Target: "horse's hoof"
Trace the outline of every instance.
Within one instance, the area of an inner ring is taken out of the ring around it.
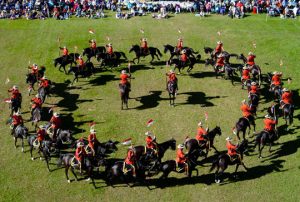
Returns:
[[[215,182],[218,184],[221,182],[220,179],[215,179]]]
[[[24,148],[22,148],[22,152],[24,153]]]
[[[31,160],[34,161],[34,157],[31,157]]]
[[[262,157],[263,156],[259,156],[260,160]]]
[[[41,156],[40,158],[41,162],[43,160]]]
[[[67,180],[68,183],[71,183],[71,180]]]

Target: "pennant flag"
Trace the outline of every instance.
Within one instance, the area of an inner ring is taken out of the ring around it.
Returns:
[[[78,48],[77,46],[74,46],[75,52],[77,52]]]
[[[110,37],[108,36],[106,36],[106,38],[109,42],[110,41]]]
[[[256,47],[256,43],[254,41],[253,44],[252,44],[255,49]]]
[[[167,60],[166,62],[166,66],[169,66],[169,62]]]
[[[205,121],[209,120],[208,119],[208,113],[206,111],[204,115],[205,115]]]
[[[129,139],[126,139],[120,144],[125,145],[130,145],[132,142],[132,138],[127,138]]]
[[[5,82],[5,84],[7,84],[11,81],[10,80],[8,77]]]
[[[95,34],[95,31],[91,29],[89,29],[89,33],[91,34]]]
[[[280,66],[283,66],[283,62],[281,58],[280,62]]]
[[[4,98],[4,102],[9,103],[11,103],[11,99],[9,98],[5,99]]]
[[[221,36],[221,32],[219,31],[216,33],[220,36]]]
[[[154,124],[154,120],[153,119],[149,119],[151,120],[147,121],[147,127],[149,127]]]
[[[288,83],[289,85],[291,83],[291,79],[289,77],[287,81]]]
[[[96,124],[96,122],[90,122],[89,125],[92,129]]]
[[[182,33],[180,29],[178,29],[178,33]]]
[[[57,39],[58,44],[59,43],[60,43],[61,40],[59,36]]]
[[[144,34],[144,30],[142,29],[140,29],[140,31],[143,35]]]
[[[233,134],[236,135],[236,131],[234,126],[232,129]]]

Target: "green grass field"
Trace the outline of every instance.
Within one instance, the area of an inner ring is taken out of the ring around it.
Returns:
[[[223,16],[213,16],[201,19],[189,14],[182,14],[166,20],[154,20],[149,16],[127,20],[117,20],[112,16],[102,20],[73,19],[66,21],[47,20],[43,21],[10,20],[0,21],[0,70],[0,99],[8,98],[7,90],[15,83],[19,86],[23,95],[23,118],[28,119],[29,98],[26,94],[27,89],[25,78],[29,62],[47,66],[46,76],[57,83],[56,93],[46,101],[45,107],[55,104],[69,127],[76,132],[75,137],[88,136],[88,122],[96,121],[97,138],[101,141],[111,139],[121,141],[132,136],[134,144],[144,144],[147,120],[151,118],[157,122],[150,128],[156,135],[159,143],[174,137],[180,144],[188,134],[191,138],[195,136],[198,122],[204,119],[204,112],[208,112],[210,129],[220,123],[223,133],[221,137],[217,137],[215,145],[219,150],[225,151],[226,136],[233,136],[231,130],[235,123],[241,115],[239,108],[242,100],[247,98],[247,92],[240,89],[239,83],[232,87],[230,82],[223,79],[215,79],[211,67],[206,67],[202,64],[197,64],[190,75],[184,74],[179,76],[179,94],[176,100],[176,107],[169,107],[168,95],[165,89],[165,70],[164,62],[151,66],[148,58],[143,59],[139,65],[132,65],[133,76],[131,98],[129,104],[130,110],[120,111],[120,100],[117,87],[119,74],[122,68],[127,67],[127,63],[115,70],[98,73],[89,79],[82,79],[72,87],[68,87],[68,80],[72,79],[73,75],[65,75],[54,68],[53,61],[58,55],[58,43],[56,39],[61,38],[61,46],[67,45],[72,53],[76,45],[80,51],[88,45],[88,39],[96,38],[98,45],[105,45],[107,41],[106,36],[110,37],[115,51],[124,51],[130,60],[134,55],[128,53],[130,46],[138,43],[143,35],[138,31],[143,27],[150,46],[158,47],[163,52],[163,45],[168,43],[175,45],[179,36],[178,27],[182,32],[185,46],[190,46],[201,53],[202,59],[209,57],[203,53],[203,46],[214,47],[219,39],[223,41],[225,50],[231,53],[248,53],[251,49],[257,56],[256,63],[262,67],[263,74],[269,71],[282,71],[284,78],[291,77],[292,81],[289,85],[285,80],[285,87],[293,89],[299,105],[299,63],[300,20],[266,19],[265,15],[250,16],[241,20],[233,19]],[[288,134],[284,133],[270,155],[266,148],[263,153],[264,159],[258,159],[257,151],[245,157],[244,162],[251,169],[246,173],[241,167],[238,181],[227,179],[220,185],[213,183],[214,176],[208,172],[211,164],[207,162],[203,167],[199,166],[200,176],[188,181],[183,174],[172,173],[166,188],[149,190],[144,186],[129,188],[123,186],[115,188],[106,187],[103,180],[96,180],[98,189],[94,189],[92,185],[85,181],[67,183],[62,168],[49,173],[44,162],[39,160],[31,161],[28,152],[21,154],[21,148],[14,149],[13,140],[9,134],[9,127],[5,123],[9,115],[8,104],[2,103],[0,107],[1,134],[0,165],[0,201],[150,201],[231,201],[235,200],[248,201],[299,201],[299,178],[300,155],[297,151],[300,145],[299,124],[299,109],[295,111],[295,121]],[[257,132],[263,128],[262,122],[265,111],[272,101],[263,97],[259,106],[257,125]],[[125,158],[127,147],[119,146],[119,150],[111,156],[117,158]],[[175,159],[175,151],[167,151],[164,159]],[[95,29],[95,35],[88,34],[89,29]],[[226,171],[234,172],[234,165]],[[170,55],[164,55],[162,61],[166,60]],[[5,84],[7,77],[11,82]],[[281,59],[284,66],[279,66]],[[284,125],[281,118],[279,125]],[[30,124],[25,124],[33,131]],[[57,167],[52,164],[51,170]],[[52,159],[52,163],[56,163],[56,159]],[[221,31],[221,37],[216,33]],[[256,43],[256,49],[252,46]]]

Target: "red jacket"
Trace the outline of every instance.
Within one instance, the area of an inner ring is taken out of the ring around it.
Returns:
[[[39,142],[43,141],[44,140],[46,135],[46,131],[43,129],[39,129],[37,132],[37,136],[38,134],[37,138]]]
[[[129,149],[127,153],[127,155],[125,159],[125,163],[130,165],[134,165],[135,161],[134,153],[132,149]]]
[[[183,53],[180,58],[181,58],[181,61],[186,62],[188,58],[186,54],[184,53]]]
[[[21,94],[18,89],[9,89],[8,92],[11,92],[11,99],[15,99],[19,98]]]
[[[96,42],[92,42],[91,44],[91,48],[94,49],[98,48],[97,47]]]
[[[141,47],[145,49],[149,48],[148,47],[147,41],[143,41],[141,44]]]
[[[251,66],[253,66],[255,64],[254,60],[256,56],[255,55],[251,55],[247,57],[247,64]]]
[[[237,146],[233,144],[229,141],[227,141],[226,146],[228,150],[228,153],[230,156],[238,154],[236,152],[236,150]]]
[[[41,79],[40,87],[41,85],[44,89],[45,88],[49,87],[49,80],[45,79]]]
[[[251,85],[250,89],[250,93],[257,94],[258,92],[258,87],[256,86]]]
[[[224,62],[225,58],[223,57],[218,57],[217,60],[217,66],[224,66]]]
[[[35,97],[30,100],[33,102],[32,107],[32,109],[39,108],[41,108],[42,104],[42,102],[41,98],[39,98]]]
[[[283,93],[281,98],[284,103],[287,104],[292,104],[293,103],[292,100],[292,92],[285,92]]]
[[[124,85],[125,84],[129,81],[126,80],[130,77],[129,76],[128,74],[121,74],[120,77],[121,81],[119,82]]]
[[[35,75],[39,74],[38,73],[38,68],[35,68],[35,66],[32,66],[31,69],[31,73]]]
[[[271,119],[266,118],[265,120],[264,118],[264,125],[265,123],[264,129],[268,131],[273,131],[275,127],[276,123],[276,121]]]
[[[250,79],[250,70],[248,69],[246,69],[242,71],[242,78],[243,80],[247,80]]]
[[[273,75],[272,80],[272,84],[277,85],[275,86],[281,85],[281,76],[279,75]]]
[[[169,80],[170,81],[175,81],[176,83],[177,79],[176,74],[174,73],[170,73],[168,74]]]
[[[90,133],[92,134],[89,134],[88,138],[89,146],[94,149],[95,142],[97,142],[98,141],[96,137],[96,134],[94,133]]]
[[[23,124],[23,120],[22,116],[18,115],[20,116],[14,115],[12,117],[12,124],[15,126],[22,124]]]
[[[79,67],[83,67],[84,65],[84,60],[81,58],[80,57],[77,61],[77,62],[79,66]]]
[[[181,50],[183,46],[183,41],[179,40],[181,41],[178,41],[176,48],[177,46],[177,49]]]
[[[146,139],[146,147],[151,149],[155,149],[156,147],[155,142],[154,144],[153,140],[151,136],[147,136]]]
[[[176,162],[179,164],[185,163],[186,162],[186,158],[184,152],[183,154],[183,149],[178,149],[176,155]]]
[[[208,134],[207,133],[207,132],[203,127],[199,127],[197,131],[196,139],[199,141],[204,141],[205,139],[204,140],[204,135]]]
[[[50,123],[51,123],[53,128],[56,129],[61,128],[61,123],[62,125],[61,119],[58,117],[52,116],[51,121],[50,119]]]
[[[244,117],[247,117],[251,115],[251,108],[246,104],[242,104],[242,106],[240,108],[242,112]]]
[[[63,56],[67,56],[69,53],[68,49],[67,48],[63,48]]]
[[[113,55],[113,47],[112,46],[108,46],[107,49],[107,53],[111,55],[112,53]]]
[[[86,152],[84,148],[85,147],[80,147],[76,148],[75,154],[75,158],[79,161],[81,162],[82,161],[84,156],[86,156]]]
[[[222,44],[218,44],[215,49],[215,53],[219,53],[222,52],[223,46]]]

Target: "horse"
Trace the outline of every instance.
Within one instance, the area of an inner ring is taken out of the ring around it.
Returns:
[[[33,89],[34,91],[34,85],[37,81],[37,79],[35,75],[30,73],[26,75],[26,83],[29,84],[28,91],[28,93],[29,97],[32,91]]]
[[[38,122],[42,120],[42,109],[38,107],[36,107],[32,112],[31,121],[33,126],[34,124],[36,130],[37,126]]]
[[[293,123],[293,117],[294,109],[293,105],[289,104],[283,104],[281,107],[279,103],[275,103],[275,104],[268,108],[268,114],[278,120],[279,117],[283,117],[285,121],[285,124],[286,126],[294,124]]]
[[[256,126],[254,117],[253,116],[253,115],[249,116],[248,118],[244,117],[239,118],[239,119],[236,123],[235,127],[236,131],[236,134],[239,140],[240,140],[240,138],[239,134],[242,130],[243,136],[244,141],[245,139],[245,134],[248,127],[249,129],[248,134],[249,136],[251,128],[250,125],[253,125],[254,130],[253,133],[255,133],[255,126]]]
[[[261,69],[259,65],[254,64],[254,65],[250,67],[250,72],[252,75],[252,77],[254,81],[258,81],[258,84],[260,87],[261,83]],[[243,61],[244,65],[248,64],[247,63],[247,58],[242,54],[241,54],[236,58]]]
[[[216,183],[220,183],[222,180],[222,178],[221,178],[225,170],[227,169],[228,165],[235,165],[236,163],[236,168],[234,174],[235,177],[239,166],[241,165],[245,168],[246,172],[248,169],[242,161],[243,159],[243,153],[247,150],[248,146],[248,142],[247,140],[243,140],[240,144],[237,145],[236,152],[240,155],[232,161],[230,156],[229,155],[224,153],[224,154],[219,155],[217,159],[213,161],[213,163],[210,169],[210,173],[211,172],[216,168],[215,177],[215,181]]]
[[[175,56],[179,56],[180,54],[180,52],[179,51],[175,51],[176,49],[177,48],[171,45],[167,44],[165,45],[164,46],[164,53],[167,54],[165,53],[170,52],[170,56],[171,55],[169,59],[170,60]],[[182,50],[186,50],[186,55],[189,57],[196,57],[192,54],[198,54],[198,52],[196,52],[191,48],[187,47],[183,47]]]
[[[192,176],[192,172],[195,171],[196,171],[196,175],[197,177],[199,173],[198,169],[196,169],[197,164],[198,166],[197,160],[200,155],[201,155],[201,151],[197,150],[194,150],[194,152],[188,154],[186,158],[187,158],[186,164],[187,164],[187,174],[188,178],[191,178]],[[168,176],[172,171],[180,173],[183,173],[186,169],[182,169],[178,171],[176,170],[177,166],[177,162],[174,160],[168,160],[166,161],[161,163],[160,166],[160,171],[163,172],[159,179],[166,179]]]
[[[229,62],[230,58],[230,57],[234,57],[238,58],[238,55],[236,54],[230,54],[226,51],[223,51],[222,53],[224,56],[224,60],[225,58],[224,62],[227,63],[231,63]],[[206,54],[210,54],[211,58],[211,59],[215,61],[214,51],[215,50],[209,47],[204,47],[204,51]]]
[[[182,61],[180,59],[176,58],[170,60],[169,63],[170,65],[174,64],[175,66],[174,71],[177,67],[179,71],[179,75],[181,73],[181,69],[184,69],[187,65],[188,67],[187,72],[189,73],[193,68],[196,63],[200,60],[201,56],[199,53],[196,57],[197,58],[191,57],[189,57],[187,62],[186,62],[184,66],[182,66]]]
[[[11,99],[7,101],[9,104],[9,108],[11,109],[11,113],[10,115],[12,116],[14,112],[18,112],[21,108],[22,98],[21,94],[20,97],[15,99]]]
[[[169,103],[170,101],[169,105],[174,107],[175,105],[175,101],[177,89],[177,81],[169,81],[167,84],[167,88],[169,95]]]
[[[270,88],[270,91],[274,93],[274,99],[275,101],[279,101],[281,99],[282,93],[282,86],[280,85],[276,85],[278,86],[272,86],[274,87]]]
[[[46,98],[48,94],[48,93],[45,88],[41,86],[40,88],[39,86],[38,93],[38,94],[42,101],[42,103],[44,103]]]
[[[134,51],[136,56],[133,60],[132,62],[136,65],[135,60],[138,60],[138,64],[140,60],[140,57],[145,57],[149,55],[151,55],[152,60],[151,58],[150,64],[151,63],[152,63],[154,59],[154,56],[156,56],[158,60],[160,60],[159,56],[162,57],[162,55],[159,49],[154,47],[149,47],[148,50],[149,53],[145,54],[145,53],[141,51],[141,49],[139,45],[132,45],[131,49],[129,51],[130,54],[133,50]]]
[[[116,141],[109,140],[109,141],[102,143],[95,143],[94,148],[94,155],[97,155],[104,156],[108,154],[118,150],[118,149],[116,145],[120,142]],[[86,152],[91,154],[92,153],[92,149],[91,149],[89,144],[87,144],[85,148]]]
[[[79,57],[79,54],[77,53],[70,53],[67,57],[66,59],[64,56],[59,57],[55,59],[54,60],[54,65],[56,68],[59,63],[59,71],[61,71],[62,66],[66,75],[67,73],[67,72],[65,68],[66,66],[70,64],[70,65],[75,64],[76,66],[76,61]]]
[[[279,136],[276,131],[275,134],[271,135],[270,134],[268,131],[263,130],[258,134],[257,135],[255,139],[255,148],[258,145],[259,158],[262,158],[262,156],[261,154],[264,147],[268,142],[269,144],[269,152],[271,152],[271,149],[273,142],[279,139]]]
[[[119,84],[119,89],[121,97],[121,110],[125,109],[123,107],[124,104],[127,110],[128,108],[128,103],[130,88],[128,83],[123,85],[121,84]]]
[[[201,151],[206,150],[205,157],[206,158],[207,158],[210,148],[212,148],[218,153],[219,153],[217,149],[215,148],[214,143],[214,139],[216,135],[217,135],[221,136],[222,134],[221,128],[218,126],[216,126],[213,130],[209,131],[208,132],[206,136],[207,138],[207,142],[204,144],[200,146],[198,142],[198,140],[192,138],[185,141],[185,147],[188,151],[188,153],[191,153],[197,150]]]
[[[14,130],[14,131],[13,135],[15,148],[17,148],[17,139],[21,139],[22,143],[22,152],[24,152],[24,139],[26,139],[28,135],[28,129],[24,126],[22,125],[18,125]]]
[[[71,66],[69,70],[68,69],[68,74],[72,72],[74,73],[74,78],[71,84],[72,86],[76,80],[77,83],[79,79],[79,77],[80,75],[85,78],[90,76],[94,73],[95,69],[93,63],[91,62],[87,62],[85,65],[84,71],[83,69],[82,71],[76,66]]]
[[[226,63],[224,66],[224,76],[225,80],[230,79],[232,84],[233,86],[234,84],[234,76],[238,76],[238,74],[234,71],[236,70],[229,65],[231,64]]]
[[[256,115],[257,108],[259,103],[259,94],[251,93],[250,92],[248,96],[249,102],[249,106],[251,110],[251,113],[255,115]]]
[[[74,154],[69,153],[67,154],[60,155],[57,165],[61,167],[62,163],[65,168],[65,173],[67,180],[68,184],[69,183],[72,181],[69,179],[69,175],[68,173],[70,169],[74,176],[77,182],[78,180],[77,176],[75,173],[75,169],[80,169],[79,165],[74,163],[74,161],[75,157]],[[92,180],[92,181],[94,185],[94,180],[92,176],[93,166],[91,161],[88,157],[84,157],[81,167],[81,169],[85,170],[87,174],[88,178],[87,181]]]
[[[251,89],[251,83],[254,82],[250,79],[244,80],[242,78],[241,83],[241,89],[245,89],[243,88],[246,87],[248,91],[248,93]]]
[[[101,53],[97,54],[97,60],[98,62],[102,61],[100,66],[104,66],[110,64],[111,64],[116,67],[120,62],[121,57],[122,57],[126,60],[128,60],[124,52],[116,52],[118,51],[112,53],[114,54],[111,56],[107,53]]]
[[[95,51],[93,50],[91,50],[93,49],[89,47],[84,49],[82,55],[85,56],[86,54],[87,58],[87,62],[90,62],[90,60],[92,57],[96,57],[98,55],[96,54],[104,53],[106,52],[106,48],[103,46],[98,46]]]

